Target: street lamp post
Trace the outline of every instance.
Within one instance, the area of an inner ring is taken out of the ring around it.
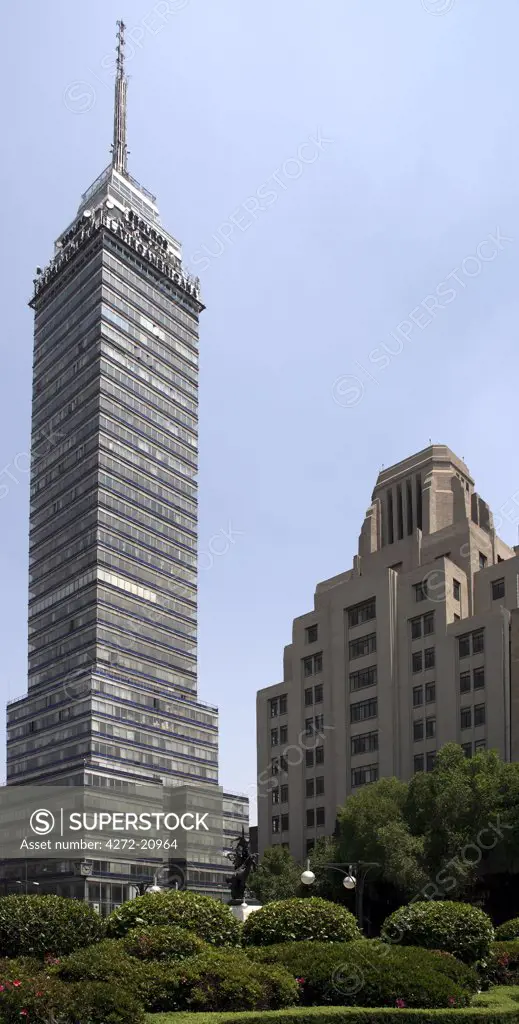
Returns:
[[[347,891],[355,890],[355,916],[361,931],[363,927],[364,916],[363,909],[364,886],[367,874],[371,868],[381,866],[376,862],[359,862],[355,864],[346,864],[328,863],[323,865],[324,869],[339,870],[343,876],[342,884]],[[306,869],[301,876],[301,882],[307,886],[314,884],[316,876],[310,867],[310,860],[307,859]]]

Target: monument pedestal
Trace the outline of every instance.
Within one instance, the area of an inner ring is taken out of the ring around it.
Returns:
[[[231,911],[239,922],[244,923],[251,912],[261,909],[261,904],[256,902],[248,903],[245,901],[234,900],[229,903]]]

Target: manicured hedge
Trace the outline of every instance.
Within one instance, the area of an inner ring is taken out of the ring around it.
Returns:
[[[519,918],[516,917],[505,922],[496,928],[495,937],[497,941],[510,941],[519,938]]]
[[[457,1010],[437,1009],[425,1010],[398,1008],[326,1007],[289,1008],[260,1014],[252,1012],[240,1013],[182,1014],[181,1024],[394,1024],[404,1022],[408,1024],[516,1024],[519,1019],[519,991],[508,989],[497,989],[476,998],[474,1006]],[[177,1018],[170,1014],[154,1016],[152,1024],[177,1024]],[[515,1002],[509,997],[515,994]]]
[[[453,954],[458,958],[468,963],[474,963],[488,955],[494,935],[491,919],[480,909],[468,904],[445,901],[425,901],[412,903],[400,908],[385,920],[380,937],[392,944],[408,945],[431,949],[443,950]]]
[[[360,938],[360,933],[354,916],[346,908],[318,897],[295,898],[271,902],[250,914],[243,926],[242,940],[245,945],[266,945],[291,941],[314,941],[343,942]]]
[[[267,947],[248,949],[248,956],[256,962],[282,964],[300,981],[301,999],[306,1005],[383,1006],[396,1006],[398,1001],[408,1007],[433,1007],[466,1006],[480,984],[477,973],[448,954],[409,947],[392,947],[377,940],[361,940],[348,943],[317,943],[313,942],[289,943]]]
[[[18,1024],[22,1021],[27,1021],[31,1024],[48,1024],[51,1020],[61,1024],[144,1024],[144,1013],[142,1005],[132,994],[113,984],[109,986],[103,983],[82,982],[78,984],[66,984],[55,977],[44,974],[35,975],[30,978],[20,977],[14,972],[8,977],[3,977],[0,993],[0,1012],[2,1024]]]
[[[257,1009],[278,1009],[295,1004],[298,1000],[298,985],[288,971],[277,965],[252,964],[241,951],[222,950],[209,951],[176,964],[162,965],[146,965],[155,968],[155,981],[149,988],[147,1008],[152,1011],[164,1010],[181,1011],[185,1010],[218,1011]]]
[[[42,958],[46,953],[61,956],[81,947],[88,946],[102,937],[103,926],[98,914],[85,902],[55,895],[28,895],[18,894],[0,897],[0,957],[32,956]]]
[[[159,893],[147,893],[123,904],[107,918],[107,935],[116,938],[124,936],[129,931],[136,928],[163,925],[180,927],[193,933],[203,940],[215,946],[238,945],[240,937],[240,928],[229,907],[221,902],[211,897],[188,891],[167,890]]]
[[[487,989],[491,986],[502,985],[510,985],[515,986],[519,985],[519,941],[510,941],[506,942],[494,942],[487,957],[478,963],[478,968],[481,978],[481,987]]]
[[[163,925],[158,925],[145,928],[141,927],[129,931],[121,941],[124,952],[128,955],[142,960],[161,961],[182,960],[186,958],[203,952],[209,945],[193,933],[179,927]]]

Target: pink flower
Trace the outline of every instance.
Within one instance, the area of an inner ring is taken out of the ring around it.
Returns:
[[[20,1011],[20,1015],[28,1016],[28,1011],[27,1009],[23,1009]]]
[[[5,986],[2,984],[0,984],[0,991],[4,991],[5,990]]]
[[[20,982],[22,981],[15,979],[17,980],[13,980],[12,983],[14,987],[20,987],[22,983]]]
[[[397,998],[395,1002],[396,1007],[399,1008],[405,1008],[405,1004],[406,1005],[404,1000],[400,998]]]
[[[455,997],[451,996],[448,998],[448,1002],[449,1006],[454,1006],[456,1005],[456,1001]]]
[[[297,977],[299,978],[296,978],[296,981],[301,985],[305,984],[305,978],[301,977]]]

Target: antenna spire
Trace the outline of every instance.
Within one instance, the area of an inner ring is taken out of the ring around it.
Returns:
[[[117,35],[117,54],[115,88],[114,119],[114,129],[112,149],[112,167],[122,174],[127,175],[126,113],[127,109],[126,99],[127,95],[127,79],[124,69],[124,47],[125,43],[124,34],[126,26],[120,19],[117,23],[118,30]]]

